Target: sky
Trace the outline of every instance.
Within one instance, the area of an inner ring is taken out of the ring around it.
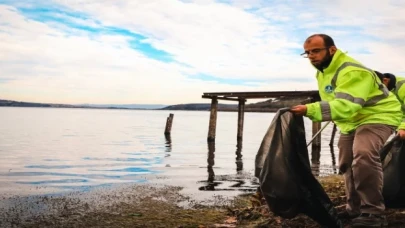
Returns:
[[[37,102],[76,104],[86,103],[101,104],[160,104],[199,103],[210,102],[200,96],[205,92],[295,91],[317,89],[315,70],[306,59],[299,56],[303,51],[303,43],[308,36],[315,33],[325,33],[333,37],[337,47],[370,68],[405,76],[405,15],[405,1],[391,1],[341,0],[328,1],[320,0],[109,0],[0,0],[0,99]]]

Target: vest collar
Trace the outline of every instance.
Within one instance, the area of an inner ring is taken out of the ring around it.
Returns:
[[[327,68],[323,69],[323,73],[321,70],[320,72],[324,74],[332,73],[336,72],[338,67],[339,67],[341,61],[339,61],[345,54],[340,50],[338,48],[334,55],[331,62]],[[319,71],[318,68],[317,70]]]

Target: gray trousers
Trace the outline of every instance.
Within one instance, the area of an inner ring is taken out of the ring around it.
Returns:
[[[347,201],[346,209],[349,214],[367,213],[374,214],[381,214],[385,209],[384,199],[382,195],[383,179],[382,165],[380,160],[379,151],[392,133],[394,132],[394,127],[381,124],[366,124],[359,127],[353,132],[349,134],[341,134],[338,144],[339,152],[339,170],[344,176]]]

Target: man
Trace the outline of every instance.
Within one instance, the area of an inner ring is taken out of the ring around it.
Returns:
[[[405,86],[403,86],[405,83],[405,78],[399,77],[396,76],[390,73],[385,73],[383,74],[377,71],[374,72],[381,78],[381,79],[384,85],[385,84],[389,91],[393,92],[399,101],[400,102],[403,114],[403,119],[400,125],[397,130],[399,135],[402,140],[405,140]]]
[[[382,193],[383,177],[382,166],[380,160],[379,151],[401,121],[402,117],[400,104],[394,94],[390,93],[377,77],[373,71],[365,67],[360,63],[339,50],[330,36],[323,34],[316,34],[307,38],[304,44],[304,57],[308,57],[311,63],[317,70],[317,78],[320,96],[322,101],[303,105],[294,106],[290,109],[294,114],[307,116],[314,121],[333,121],[342,132],[338,143],[339,151],[339,171],[344,174],[347,202],[345,213],[338,214],[342,218],[353,218],[352,227],[380,227],[386,221],[382,214],[385,209]]]

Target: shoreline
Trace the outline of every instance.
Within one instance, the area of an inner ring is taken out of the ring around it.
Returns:
[[[292,219],[285,219],[275,216],[269,211],[266,202],[256,193],[242,193],[236,197],[228,198],[214,197],[208,202],[194,200],[188,196],[181,193],[182,187],[164,185],[162,186],[146,184],[132,184],[111,189],[101,188],[87,193],[73,192],[51,197],[43,196],[21,197],[15,197],[12,206],[6,211],[0,210],[3,218],[0,217],[0,227],[7,227],[141,227],[270,227],[318,227],[320,226],[304,215],[299,215]],[[341,176],[331,175],[332,176],[318,178],[338,211],[344,210],[345,197],[343,180]],[[405,227],[405,209],[387,209],[385,213],[390,227]],[[343,221],[346,226],[348,221]]]

